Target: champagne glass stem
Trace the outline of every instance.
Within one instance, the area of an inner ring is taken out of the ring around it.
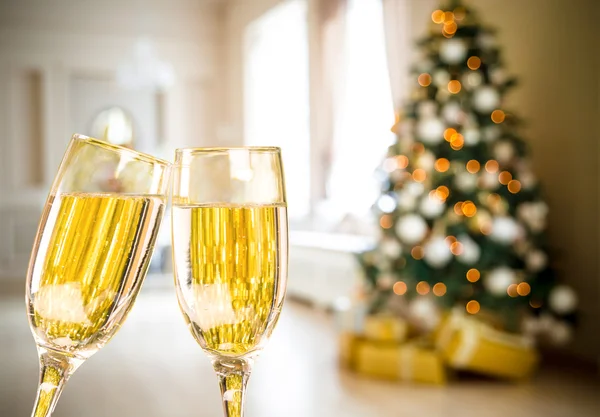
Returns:
[[[80,366],[83,361],[73,357],[68,357],[62,353],[38,347],[38,352],[40,363],[40,373],[38,391],[33,411],[31,417],[50,417],[63,390],[65,384],[74,371]]]
[[[250,359],[218,359],[213,362],[213,366],[218,376],[224,412],[224,417],[243,417],[244,413],[244,403],[246,387],[251,371],[253,361]]]

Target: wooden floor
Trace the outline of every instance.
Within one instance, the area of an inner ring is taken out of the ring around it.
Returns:
[[[487,381],[463,381],[444,388],[414,385],[400,385],[364,379],[339,369],[336,363],[335,336],[328,315],[288,301],[271,342],[257,363],[249,385],[246,417],[471,417],[600,417],[600,385],[587,379],[565,374],[544,374],[530,384],[517,386]],[[70,380],[53,417],[220,417],[221,413],[217,383],[210,364],[189,334],[177,308],[174,294],[170,291],[145,288],[124,327],[106,347],[81,367]],[[0,417],[29,417],[37,379],[37,361],[35,349],[25,316],[23,296],[0,296]]]

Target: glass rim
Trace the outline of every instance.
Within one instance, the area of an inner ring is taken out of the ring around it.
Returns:
[[[118,145],[103,141],[99,139],[76,133],[77,134],[73,134],[72,139],[92,144],[112,151],[129,154],[133,156],[136,159],[143,162],[158,164],[168,168],[168,167],[172,166],[172,162],[167,161],[149,154],[137,151],[133,149]]]
[[[271,146],[233,146],[229,147],[198,147],[176,148],[176,155],[189,154],[187,155],[210,153],[226,153],[230,151],[242,150],[246,150],[251,152],[262,153],[281,153],[281,147]]]

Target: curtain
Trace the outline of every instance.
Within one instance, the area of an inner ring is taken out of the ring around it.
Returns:
[[[408,76],[410,61],[411,40],[410,37],[411,28],[409,15],[410,11],[409,0],[382,0],[383,4],[384,24],[384,28],[389,75],[390,75],[390,84],[396,112],[401,108],[402,102],[406,99],[408,88]]]
[[[314,204],[326,198],[326,183],[323,179],[328,178],[332,160],[336,113],[343,99],[343,94],[345,67],[345,28],[347,0],[313,0],[310,4],[309,21],[312,26],[310,44],[311,77],[313,81],[311,89],[311,134],[312,138],[311,159],[313,166],[311,170],[311,178],[312,200]]]

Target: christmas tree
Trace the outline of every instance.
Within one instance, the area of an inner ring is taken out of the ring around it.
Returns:
[[[383,180],[382,193],[374,206],[381,230],[380,243],[372,250],[360,255],[372,302],[372,311],[396,309],[427,331],[435,328],[443,310],[460,308],[470,314],[499,320],[504,328],[529,333],[544,332],[557,343],[569,340],[577,298],[571,289],[557,283],[550,261],[545,232],[548,207],[544,201],[530,164],[527,144],[519,133],[522,122],[505,104],[505,96],[516,84],[516,80],[507,74],[493,29],[481,24],[475,11],[455,0],[432,14],[432,32],[418,44],[423,55],[413,69],[414,91],[392,130],[398,135],[381,168]]]

